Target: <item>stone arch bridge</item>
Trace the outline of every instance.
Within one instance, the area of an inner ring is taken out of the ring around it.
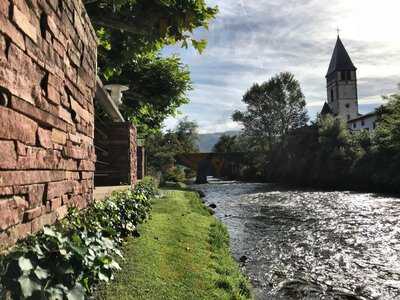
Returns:
[[[234,178],[238,176],[240,171],[240,167],[243,163],[245,158],[248,154],[239,152],[233,153],[183,153],[176,155],[175,159],[177,164],[182,165],[195,171],[197,175],[196,178],[196,183],[201,184],[207,183],[207,176],[213,176],[221,178],[226,177]]]

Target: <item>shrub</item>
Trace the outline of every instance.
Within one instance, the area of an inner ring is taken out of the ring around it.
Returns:
[[[138,184],[133,190],[115,192],[104,201],[95,203],[80,215],[76,209],[70,209],[68,217],[61,222],[53,226],[44,228],[43,232],[28,239],[16,247],[16,249],[6,256],[1,258],[0,265],[0,298],[7,297],[13,299],[83,299],[93,291],[93,287],[100,281],[107,282],[113,279],[113,274],[121,268],[115,260],[116,256],[123,257],[119,249],[124,238],[137,233],[137,225],[147,220],[150,214],[151,206],[151,198],[155,197],[157,192],[156,188],[152,181],[148,179]]]
[[[170,169],[163,174],[163,181],[166,182],[184,182],[186,179],[185,173],[182,167],[174,167]]]

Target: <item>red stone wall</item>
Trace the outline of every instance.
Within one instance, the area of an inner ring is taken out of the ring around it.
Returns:
[[[35,233],[45,225],[52,223],[66,215],[68,207],[73,205],[82,208],[92,201],[94,163],[96,159],[93,144],[94,131],[93,100],[96,83],[96,36],[88,17],[80,0],[0,0],[0,248],[4,248],[31,233]]]
[[[107,140],[105,144],[103,140],[102,148],[103,146],[107,152],[107,156],[102,158],[104,160],[101,164],[106,164],[106,168],[101,170],[100,162],[98,160],[98,173],[95,174],[95,182],[96,186],[100,186],[135,185],[137,181],[137,157],[136,134],[136,129],[129,121],[124,123],[111,123],[107,124],[107,128],[103,128],[103,133],[106,137],[102,136],[95,139]]]

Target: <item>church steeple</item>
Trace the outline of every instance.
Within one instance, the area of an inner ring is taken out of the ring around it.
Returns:
[[[337,71],[356,71],[357,69],[354,65],[340,38],[338,34],[336,43],[330,63],[328,71],[326,77]]]
[[[329,68],[326,76],[327,84],[327,92],[328,106],[326,106],[324,112],[329,112],[328,105],[332,114],[347,121],[358,117],[358,103],[357,80],[356,68],[353,63],[340,38],[338,34],[336,43],[329,66]]]

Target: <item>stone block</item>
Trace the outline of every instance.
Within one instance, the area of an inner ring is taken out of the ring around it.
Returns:
[[[42,212],[42,208],[41,207],[38,207],[25,211],[24,216],[24,222],[28,222],[32,220],[41,216]]]
[[[33,169],[40,169],[47,170],[56,169],[59,163],[60,157],[60,152],[52,149],[32,148],[34,147],[28,149],[27,156],[18,158],[17,168],[26,170]]]
[[[8,228],[22,222],[23,214],[24,211],[27,206],[25,199],[17,196],[4,199],[0,199],[0,231],[6,230]]]
[[[64,180],[67,176],[66,171],[46,170],[30,170],[28,171],[0,171],[0,187],[8,186],[13,185],[23,185],[43,183],[54,181],[60,181]]]
[[[36,43],[37,41],[37,31],[34,25],[31,24],[27,15],[22,12],[18,7],[14,5],[13,8],[13,20],[16,24],[29,38]]]
[[[52,137],[52,131],[44,129],[39,127],[38,130],[38,137],[39,143],[43,148],[47,149],[51,149],[53,148]]]
[[[16,143],[16,150],[18,155],[21,156],[26,156],[27,154],[27,146],[24,144],[18,141]]]
[[[82,160],[83,159],[87,159],[88,157],[88,152],[83,149],[79,147],[69,146],[63,148],[63,156],[69,158],[78,159]]]
[[[0,169],[13,169],[16,167],[17,159],[17,155],[14,142],[10,141],[1,141],[0,139]]]
[[[4,0],[0,1],[0,14],[1,14],[6,17],[8,16],[9,12],[9,4],[10,6],[9,0]]]
[[[11,102],[11,107],[15,110],[20,112],[32,118],[41,124],[47,126],[54,127],[60,130],[65,131],[67,130],[67,124],[62,120],[49,113],[39,109],[29,103],[21,100],[16,97],[12,97]]]
[[[91,179],[94,177],[94,172],[81,172],[81,178],[82,180]]]
[[[67,205],[63,205],[63,206],[57,208],[55,211],[57,218],[57,220],[61,220],[65,218],[67,216],[68,212],[68,207]]]
[[[51,207],[51,208],[53,211],[62,206],[62,198],[60,197],[56,198],[55,198],[51,200],[50,199]]]
[[[0,32],[1,32],[8,36],[12,41],[15,44],[20,48],[25,51],[26,47],[25,46],[25,40],[23,35],[3,14],[0,14]]]
[[[73,125],[74,123],[71,116],[71,113],[67,110],[61,106],[59,106],[58,109],[58,114],[60,117],[62,119],[68,123]]]
[[[82,171],[95,171],[95,166],[94,162],[87,160],[81,160],[79,164],[79,170]]]
[[[74,181],[70,181],[66,180],[68,181],[52,182],[48,183],[47,194],[47,199],[50,200],[54,198],[63,196],[65,194],[74,192],[75,183]]]
[[[29,208],[34,208],[39,207],[42,205],[45,188],[45,184],[34,184],[36,185],[20,186],[15,186],[14,189],[14,193],[17,195],[27,195],[27,197]]]
[[[56,129],[53,129],[52,132],[52,140],[53,142],[58,144],[65,145],[67,140],[67,135],[66,133]]]
[[[74,171],[78,170],[78,163],[76,160],[70,159],[60,159],[58,167],[59,170],[63,170]]]
[[[57,105],[59,105],[61,100],[60,99],[60,94],[52,85],[48,84],[47,89],[47,99],[53,103]]]
[[[71,97],[70,102],[71,100],[71,107],[74,112],[87,123],[93,122],[94,118],[93,115],[92,115],[86,110],[76,101]]]
[[[0,107],[0,138],[12,140],[17,140],[30,145],[36,145],[36,132],[38,127],[37,123],[27,117],[8,108],[4,107]]]

